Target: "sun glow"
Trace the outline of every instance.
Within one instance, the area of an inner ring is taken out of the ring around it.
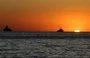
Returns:
[[[80,30],[74,30],[74,32],[80,32]]]

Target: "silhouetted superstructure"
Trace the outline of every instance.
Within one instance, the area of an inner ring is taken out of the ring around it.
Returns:
[[[61,28],[56,32],[63,32],[65,31]]]
[[[11,32],[13,30],[7,26],[2,30],[6,32],[7,31]]]

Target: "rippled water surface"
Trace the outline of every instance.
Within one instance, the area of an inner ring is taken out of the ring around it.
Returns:
[[[48,38],[22,38],[24,39],[20,38],[8,38],[4,37],[6,38],[1,37],[0,40],[0,58],[5,58],[3,57],[10,58],[14,58],[12,57],[18,58],[16,57],[23,58],[90,58],[90,39],[88,38],[89,39],[83,38],[77,38],[79,37],[73,38],[64,38],[66,39],[58,38],[52,38],[54,39]]]

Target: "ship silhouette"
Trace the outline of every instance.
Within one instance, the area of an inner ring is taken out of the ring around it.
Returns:
[[[57,32],[64,32],[64,31],[61,27],[58,31],[57,29]]]
[[[7,26],[2,30],[5,32],[12,32],[12,29]]]

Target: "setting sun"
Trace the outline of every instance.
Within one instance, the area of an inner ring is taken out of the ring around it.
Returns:
[[[74,32],[80,32],[80,30],[74,30]]]

